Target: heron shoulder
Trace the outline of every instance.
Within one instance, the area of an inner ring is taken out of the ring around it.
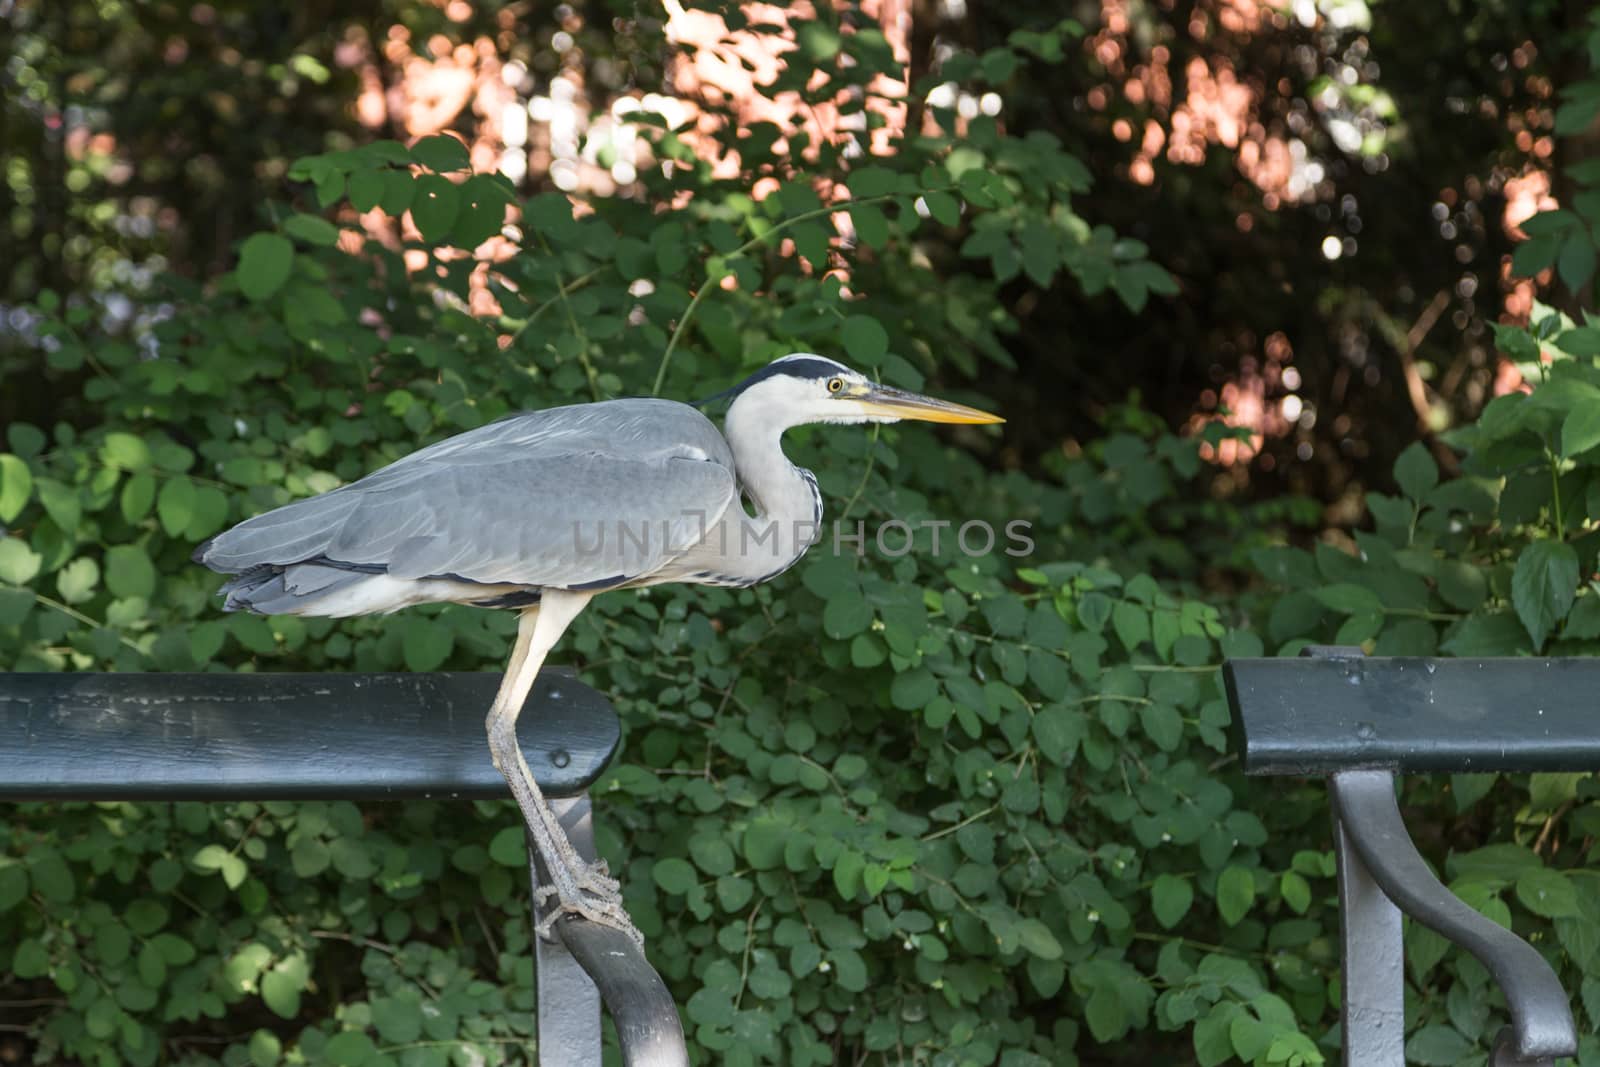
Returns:
[[[363,480],[365,487],[378,488],[383,482],[412,476],[418,467],[464,467],[521,459],[536,461],[567,455],[607,456],[621,459],[651,461],[679,458],[706,460],[733,470],[733,455],[720,431],[700,412],[685,404],[657,398],[627,398],[521,412],[445,439],[404,456]]]

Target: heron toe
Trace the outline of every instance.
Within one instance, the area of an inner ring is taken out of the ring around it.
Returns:
[[[627,935],[640,945],[644,944],[643,936],[634,925],[623,908],[620,900],[583,894],[574,899],[561,899],[555,908],[536,925],[536,935],[549,940],[553,935],[553,927],[556,921],[567,916],[576,916],[617,930]],[[553,887],[543,887],[538,892],[541,897],[541,904],[551,894],[556,892]]]
[[[617,900],[620,906],[620,881],[608,876],[608,868],[604,860],[598,860],[591,863],[585,863],[573,872],[574,878],[580,889],[600,897]]]

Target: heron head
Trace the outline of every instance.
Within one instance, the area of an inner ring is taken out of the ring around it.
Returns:
[[[733,396],[735,407],[749,410],[764,421],[785,427],[809,423],[884,423],[905,420],[966,424],[1003,423],[1003,418],[977,409],[882,385],[831,359],[808,353],[796,353],[777,359],[723,395]],[[728,417],[735,417],[731,406]]]

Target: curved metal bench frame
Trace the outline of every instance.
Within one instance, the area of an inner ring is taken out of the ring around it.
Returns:
[[[499,683],[493,674],[22,674],[0,675],[0,800],[189,800],[499,798],[510,794],[489,758],[482,722]],[[612,1014],[627,1067],[688,1067],[682,1027],[671,993],[629,937],[577,918],[555,924],[556,939],[535,938],[540,1067],[599,1067],[601,1060],[601,999]],[[580,854],[595,859],[589,789],[613,755],[621,734],[615,713],[604,697],[558,670],[543,671],[519,721],[519,741],[537,780],[557,810]]]
[[[1397,774],[1407,771],[1506,771],[1593,770],[1600,766],[1600,738],[1591,722],[1592,699],[1574,699],[1600,685],[1600,661],[1413,659],[1367,659],[1360,649],[1313,645],[1299,659],[1242,659],[1226,663],[1223,674],[1233,714],[1235,742],[1247,774],[1328,775],[1342,925],[1343,1061],[1346,1067],[1403,1067],[1405,1030],[1402,913],[1473,953],[1504,991],[1511,1017],[1492,1048],[1489,1067],[1548,1067],[1556,1057],[1576,1055],[1577,1037],[1569,1000],[1550,964],[1531,945],[1461,901],[1432,873],[1407,832],[1395,796]],[[1530,717],[1527,705],[1542,690],[1571,688],[1565,701],[1554,691]]]

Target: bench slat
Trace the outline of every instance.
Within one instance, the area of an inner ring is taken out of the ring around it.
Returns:
[[[0,674],[0,799],[149,800],[460,797],[509,797],[508,787],[492,764],[483,723],[501,678],[491,673],[384,674],[230,673],[28,674]],[[542,673],[517,725],[523,753],[542,789],[554,797],[579,794],[600,775],[620,739],[617,717],[603,696],[553,668]]]
[[[1326,774],[1359,767],[1407,772],[1584,771],[1600,766],[1600,659],[1526,659],[1314,658],[1232,659],[1223,669],[1232,710],[1235,747],[1248,774]]]

